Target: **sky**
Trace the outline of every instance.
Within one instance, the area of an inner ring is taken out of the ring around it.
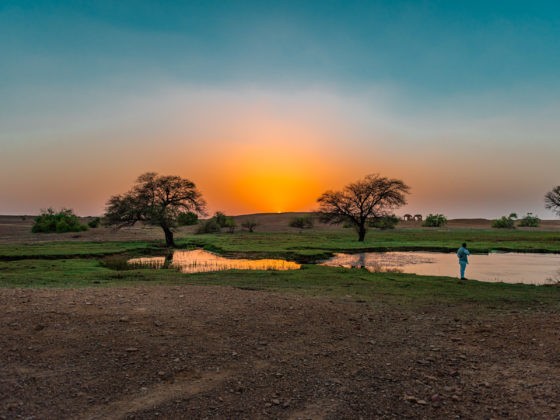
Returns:
[[[408,204],[396,213],[441,213],[450,218],[475,217],[494,218],[514,212],[522,215],[530,211],[544,219],[556,217],[544,208],[544,194],[560,183],[560,1],[353,1],[225,1],[0,1],[0,6],[0,214],[35,214],[47,207],[74,209],[78,215],[101,215],[110,196],[128,191],[140,174],[147,172],[181,176],[194,181],[208,203],[208,212],[223,211],[227,214],[316,210],[318,197],[327,190],[336,190],[371,173],[402,180],[411,187]]]

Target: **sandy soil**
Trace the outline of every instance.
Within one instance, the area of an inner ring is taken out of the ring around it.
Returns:
[[[283,418],[292,419],[331,418],[557,418],[560,414],[560,314],[536,310],[529,312],[505,312],[442,306],[411,309],[390,307],[380,302],[373,305],[351,299],[333,300],[221,287],[187,286],[103,289],[51,290],[0,289],[0,418],[185,418]]]

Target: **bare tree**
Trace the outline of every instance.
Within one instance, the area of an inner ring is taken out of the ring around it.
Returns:
[[[191,211],[203,215],[205,214],[205,202],[193,182],[178,176],[160,176],[156,173],[149,172],[140,176],[131,190],[124,194],[111,197],[107,203],[105,217],[105,223],[119,228],[133,225],[139,221],[161,227],[165,234],[166,246],[175,247],[172,228],[176,226],[178,217],[182,212]]]
[[[556,186],[550,191],[546,193],[545,198],[545,207],[553,211],[558,215],[560,216],[560,186]]]
[[[368,222],[376,218],[388,215],[391,210],[406,204],[405,194],[409,193],[409,188],[402,180],[391,179],[377,175],[368,175],[363,179],[349,184],[341,191],[328,191],[323,194],[317,200],[320,204],[319,214],[322,221],[334,224],[349,222],[356,228],[359,241],[364,241]]]

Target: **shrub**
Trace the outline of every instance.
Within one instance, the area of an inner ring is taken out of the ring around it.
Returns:
[[[110,255],[112,256],[107,256],[103,258],[100,262],[101,266],[111,269],[120,271],[125,270],[129,270],[137,268],[129,263],[128,265],[128,260],[130,257],[123,255]]]
[[[180,213],[177,219],[177,223],[181,226],[187,226],[196,225],[198,222],[198,215],[192,212],[184,212]]]
[[[429,214],[426,218],[422,225],[422,226],[427,227],[440,227],[444,226],[447,222],[447,218],[442,214]]]
[[[99,226],[101,222],[101,218],[99,217],[95,217],[95,218],[91,220],[88,222],[88,226],[91,228],[95,228],[99,227]]]
[[[78,218],[71,209],[62,209],[58,212],[51,208],[46,210],[42,210],[40,215],[36,217],[32,229],[32,233],[45,233],[54,232],[58,233],[86,231],[88,227],[80,223]]]
[[[399,219],[397,216],[393,215],[386,215],[388,216],[377,217],[371,220],[369,224],[370,227],[372,227],[384,230],[389,229],[394,229],[397,224],[399,223]]]
[[[313,228],[314,224],[313,218],[310,216],[303,216],[301,217],[296,217],[292,219],[289,223],[289,227],[297,228],[301,230],[305,229],[309,229]]]
[[[220,227],[226,227],[228,218],[223,212],[218,211],[218,212],[215,213],[214,218]]]
[[[227,228],[229,233],[234,233],[235,229],[238,226],[233,218],[234,217],[226,217],[226,219],[224,223],[224,228]]]
[[[255,220],[251,219],[250,219],[243,221],[241,224],[242,227],[246,229],[250,232],[253,232],[256,226],[258,226],[258,224]]]
[[[517,217],[516,213],[512,213],[508,216],[503,216],[499,219],[494,220],[492,223],[492,227],[495,228],[503,228],[514,229],[515,227],[515,220]]]
[[[519,224],[520,227],[537,227],[540,225],[541,219],[529,212],[524,217],[520,219]]]
[[[198,227],[195,233],[197,234],[218,233],[222,230],[220,226],[214,218],[211,218],[211,219],[204,221],[201,222]]]

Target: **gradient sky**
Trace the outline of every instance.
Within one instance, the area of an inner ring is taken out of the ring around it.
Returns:
[[[109,196],[127,191],[139,174],[149,171],[186,177],[197,183],[212,211],[221,210],[229,214],[314,210],[317,197],[326,190],[339,188],[370,173],[399,178],[412,187],[408,205],[397,213],[442,213],[450,217],[496,217],[513,212],[532,212],[546,219],[554,216],[544,209],[543,195],[560,182],[560,2],[554,1],[198,1],[1,1],[0,6],[0,214],[35,214],[43,207],[70,207],[81,215],[100,215]]]

